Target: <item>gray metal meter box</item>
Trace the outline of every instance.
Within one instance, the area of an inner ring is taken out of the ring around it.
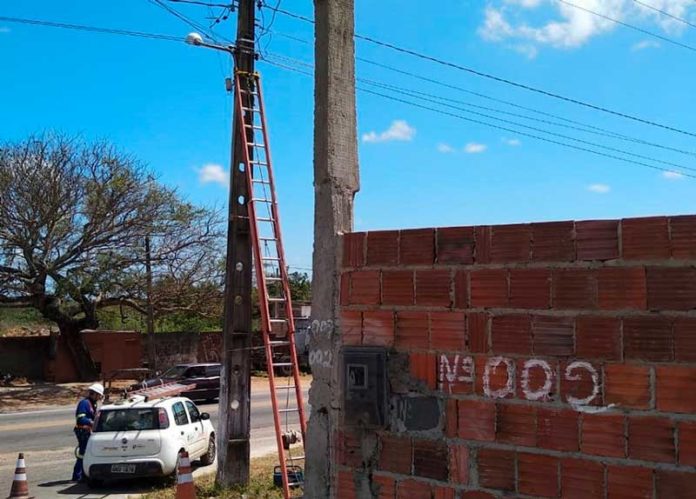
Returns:
[[[345,426],[378,427],[384,427],[386,419],[388,402],[387,391],[387,374],[386,363],[387,353],[385,349],[380,347],[344,347],[342,351],[342,382],[344,398],[343,409],[343,422]]]

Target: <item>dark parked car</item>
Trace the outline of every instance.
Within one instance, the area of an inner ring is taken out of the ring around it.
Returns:
[[[143,388],[155,386],[171,382],[178,382],[184,384],[196,384],[195,388],[190,391],[182,393],[181,396],[187,397],[193,400],[214,400],[219,397],[220,385],[220,376],[221,364],[217,363],[194,363],[190,364],[179,364],[167,370],[155,378],[146,379],[142,382],[132,386],[133,389]]]

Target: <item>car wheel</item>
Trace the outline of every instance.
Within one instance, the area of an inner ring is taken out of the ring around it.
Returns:
[[[216,456],[216,446],[215,435],[210,435],[209,442],[207,451],[200,459],[201,463],[205,466],[212,464],[215,460]]]

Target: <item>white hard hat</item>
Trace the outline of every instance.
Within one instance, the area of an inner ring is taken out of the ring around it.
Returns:
[[[104,388],[102,384],[98,383],[93,383],[88,389],[88,390],[96,393],[103,397],[104,395]]]

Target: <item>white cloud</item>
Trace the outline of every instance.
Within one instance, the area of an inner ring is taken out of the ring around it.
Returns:
[[[609,185],[603,184],[592,184],[587,187],[588,191],[600,194],[604,194],[609,193],[611,189]]]
[[[227,187],[229,184],[229,173],[221,165],[212,163],[211,164],[207,164],[197,170],[199,181],[204,184],[212,183],[216,183],[222,186]]]
[[[475,154],[484,152],[487,148],[487,145],[478,143],[469,143],[464,147],[464,151],[469,154]]]
[[[455,149],[451,146],[449,144],[443,143],[439,143],[437,146],[437,151],[441,153],[446,154],[454,153]]]
[[[654,40],[643,40],[632,45],[631,50],[634,51],[640,51],[651,48],[657,48],[662,47],[660,43]]]
[[[666,171],[662,173],[663,177],[669,180],[679,180],[684,178],[684,175],[678,172],[674,171]]]
[[[506,145],[513,147],[516,147],[521,145],[521,141],[519,139],[515,138],[504,138],[503,141]]]
[[[483,22],[479,28],[479,35],[486,40],[494,42],[512,42],[505,45],[531,58],[535,56],[537,47],[546,45],[557,48],[569,49],[580,47],[596,36],[606,34],[618,28],[617,24],[592,12],[619,21],[644,26],[648,29],[666,32],[673,36],[680,34],[685,28],[683,23],[663,15],[632,0],[571,0],[577,7],[566,3],[541,0],[496,0],[485,10]],[[696,3],[692,0],[650,0],[650,5],[666,12],[675,17],[689,18],[691,13],[696,12]],[[655,41],[642,41],[633,46],[633,51],[660,46]],[[542,13],[546,14],[549,8],[553,9],[552,17],[541,22],[537,21]]]
[[[393,141],[411,141],[416,133],[416,129],[412,127],[404,120],[394,120],[388,129],[379,133],[373,131],[363,134],[362,138],[363,142],[373,143]]]

